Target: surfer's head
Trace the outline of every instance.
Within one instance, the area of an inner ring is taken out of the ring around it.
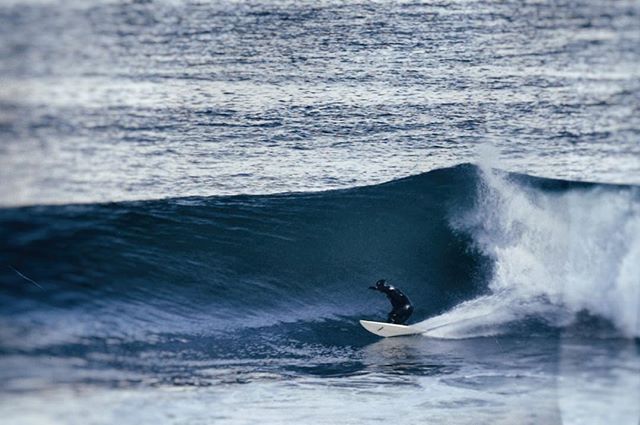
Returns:
[[[376,282],[375,287],[378,289],[384,288],[386,285],[386,281],[385,279],[381,279]]]

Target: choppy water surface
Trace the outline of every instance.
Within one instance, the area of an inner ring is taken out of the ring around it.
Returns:
[[[640,7],[637,1],[485,2],[463,1],[423,2],[200,2],[160,1],[36,2],[6,3],[0,6],[0,140],[0,202],[5,205],[165,198],[169,196],[280,192],[344,187],[385,181],[471,160],[476,144],[488,141],[501,147],[507,169],[545,176],[603,182],[640,183],[639,104]]]
[[[307,423],[344,423],[353,424],[386,422],[413,423],[417,421],[452,424],[600,424],[604,421],[621,424],[636,424],[640,413],[637,402],[640,391],[640,358],[638,344],[627,341],[592,341],[576,339],[486,338],[470,340],[441,340],[418,337],[403,337],[341,347],[278,341],[255,345],[263,354],[263,359],[249,347],[240,357],[226,358],[205,341],[165,340],[143,347],[120,347],[117,342],[85,357],[65,360],[44,356],[37,361],[27,360],[34,376],[29,379],[3,381],[12,389],[3,396],[0,411],[6,420],[25,423],[137,423],[151,421],[162,423]],[[13,367],[24,366],[25,359],[15,355],[8,360]],[[119,368],[107,360],[123,349],[127,354],[118,358]],[[41,372],[58,371],[43,385]],[[347,330],[332,328],[344,338]]]
[[[163,423],[192,424],[316,423],[555,424],[637,424],[640,417],[640,113],[640,1],[441,2],[206,2],[166,1],[4,1],[0,7],[0,415],[9,424]],[[378,278],[387,278],[407,292],[416,307],[412,320],[424,334],[394,339],[378,339],[360,327],[357,319],[384,319],[388,302],[365,288]]]

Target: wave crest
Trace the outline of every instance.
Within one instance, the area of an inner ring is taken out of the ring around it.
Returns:
[[[582,311],[607,319],[626,337],[640,337],[640,205],[638,188],[632,187],[581,184],[529,178],[503,173],[485,165],[481,167],[475,206],[468,212],[452,219],[453,227],[471,235],[475,247],[493,261],[493,274],[488,284],[489,294],[461,304],[444,314],[420,323],[428,335],[443,337],[465,337],[501,333],[509,322],[537,318],[556,328],[570,325]]]

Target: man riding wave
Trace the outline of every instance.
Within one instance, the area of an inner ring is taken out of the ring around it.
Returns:
[[[409,299],[402,291],[387,283],[385,279],[381,279],[376,282],[375,286],[370,286],[369,289],[379,291],[385,294],[391,303],[392,309],[388,316],[387,322],[395,324],[404,324],[411,315],[414,309]]]

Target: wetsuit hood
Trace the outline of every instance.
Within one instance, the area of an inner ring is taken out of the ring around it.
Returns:
[[[385,279],[381,279],[377,281],[375,285],[376,289],[381,289],[387,286],[386,284],[386,280]]]

